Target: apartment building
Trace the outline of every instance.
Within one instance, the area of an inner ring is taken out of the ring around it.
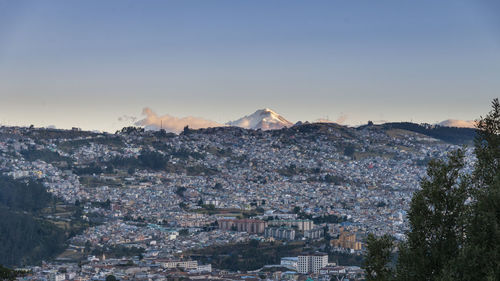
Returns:
[[[320,252],[312,254],[307,254],[298,256],[298,263],[297,268],[298,272],[302,274],[315,273],[319,273],[320,269],[328,265],[328,254],[324,253],[318,253]]]

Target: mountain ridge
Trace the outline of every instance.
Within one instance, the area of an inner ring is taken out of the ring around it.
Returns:
[[[225,125],[238,127],[248,129],[253,129],[270,130],[281,129],[285,127],[290,127],[294,125],[282,116],[274,111],[268,108],[256,110],[253,114],[247,115],[234,121],[229,121]]]

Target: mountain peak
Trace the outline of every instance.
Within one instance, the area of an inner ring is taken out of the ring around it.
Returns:
[[[260,109],[254,112],[253,114],[245,116],[237,120],[228,122],[227,125],[240,127],[248,129],[258,129],[267,130],[280,129],[284,127],[289,127],[293,126],[293,124],[277,113],[271,109],[267,108],[263,108],[265,109]]]

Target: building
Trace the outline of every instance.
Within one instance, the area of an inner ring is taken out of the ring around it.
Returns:
[[[163,268],[171,269],[172,268],[181,268],[187,270],[197,270],[198,268],[198,262],[193,260],[188,260],[190,261],[166,261],[161,264]]]
[[[272,237],[276,239],[287,240],[294,240],[295,238],[295,231],[293,228],[283,227],[268,227],[266,228],[265,229],[264,235],[267,239],[267,237]]]
[[[251,219],[222,219],[218,221],[218,227],[223,230],[231,230],[241,232],[245,232],[253,234],[258,233],[256,234],[261,234],[265,232],[265,229],[267,225],[266,221],[261,220]]]
[[[267,223],[271,226],[278,226],[295,227],[300,231],[308,231],[314,228],[314,222],[310,220],[272,220]]]
[[[291,269],[295,269],[296,271],[298,264],[298,257],[282,257],[281,260],[280,265]]]
[[[304,236],[305,238],[314,239],[318,239],[324,236],[324,229],[320,227],[319,227],[305,231],[304,232]]]
[[[66,277],[64,273],[52,273],[50,276],[50,281],[62,281],[66,280]]]
[[[315,273],[319,273],[320,269],[328,265],[328,255],[325,253],[319,253],[318,251],[318,253],[302,255],[298,256],[298,260],[297,271],[302,274]]]
[[[332,247],[345,248],[343,249],[361,250],[362,248],[362,243],[357,241],[357,238],[355,233],[351,233],[344,231],[342,231],[337,239],[333,239],[331,242]]]

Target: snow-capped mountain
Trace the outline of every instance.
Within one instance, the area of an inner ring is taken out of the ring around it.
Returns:
[[[230,126],[234,126],[249,129],[256,129],[269,130],[280,129],[284,127],[289,127],[293,126],[293,124],[271,109],[266,108],[258,110],[254,113],[234,121],[231,121],[225,124]]]

